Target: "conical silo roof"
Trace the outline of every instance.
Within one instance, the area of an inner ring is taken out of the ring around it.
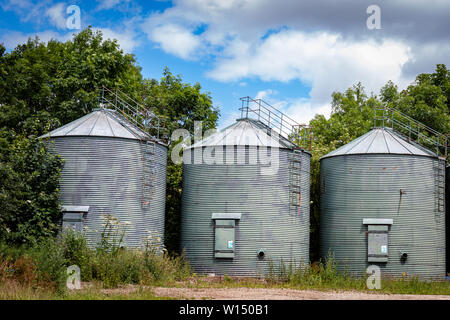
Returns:
[[[115,110],[105,109],[95,109],[94,111],[80,118],[52,131],[42,136],[41,138],[49,137],[78,136],[88,136],[111,137],[131,139],[149,140],[151,137],[140,129],[136,127]]]
[[[370,131],[345,145],[325,155],[321,159],[342,155],[363,154],[394,154],[415,155],[436,157],[436,154],[415,143],[406,141],[401,135],[389,128],[375,128]]]
[[[278,134],[273,130],[259,121],[247,118],[239,119],[233,124],[200,141],[193,144],[190,148],[205,147],[213,147],[230,145],[243,146],[255,146],[281,148],[294,148],[297,146],[284,137]]]

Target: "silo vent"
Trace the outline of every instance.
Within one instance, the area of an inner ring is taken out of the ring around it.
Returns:
[[[258,258],[263,259],[265,256],[265,251],[262,249],[261,248],[258,252]]]

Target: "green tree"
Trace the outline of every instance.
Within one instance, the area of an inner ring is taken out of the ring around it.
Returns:
[[[442,133],[450,132],[450,70],[447,70],[445,65],[438,64],[434,73],[430,74],[421,74],[417,76],[415,82],[409,86],[406,90],[399,92],[397,86],[391,81],[386,84],[380,91],[380,99],[386,106],[395,108],[406,114],[416,120]]]
[[[63,124],[70,122],[88,113],[98,106],[98,87],[105,86],[111,88],[117,88],[134,97],[138,97],[142,86],[142,77],[133,55],[123,53],[116,40],[103,40],[101,31],[94,32],[91,28],[87,28],[65,43],[51,40],[47,43],[40,42],[38,38],[29,39],[27,43],[18,46],[10,53],[2,54],[0,71],[2,75],[0,82],[0,127],[12,128],[16,130],[26,132],[28,118],[53,118]],[[42,127],[38,134],[45,133]],[[0,48],[0,53],[5,51]]]
[[[0,131],[1,148],[0,181],[0,238],[10,243],[23,243],[32,244],[47,237],[53,236],[57,230],[57,223],[60,216],[59,195],[59,181],[63,160],[57,155],[53,155],[47,151],[46,142],[33,137],[28,137]],[[13,135],[13,137],[5,137],[6,134]]]
[[[95,32],[88,28],[64,43],[52,40],[47,43],[40,42],[38,38],[30,39],[7,54],[4,45],[0,45],[0,203],[0,237],[10,242],[19,243],[32,243],[55,234],[57,223],[60,217],[59,196],[59,182],[62,160],[49,152],[46,142],[36,138],[48,131],[82,116],[98,106],[98,88],[104,86],[120,89],[138,100],[141,96],[143,82],[140,71],[133,56],[125,53],[119,48],[116,40],[103,40],[101,32]]]
[[[177,129],[185,129],[194,135],[194,121],[202,121],[203,131],[215,128],[217,124],[219,113],[218,109],[213,107],[210,92],[201,92],[201,86],[198,82],[193,85],[187,83],[183,83],[181,76],[175,76],[170,72],[168,68],[165,68],[160,82],[154,79],[145,81],[144,87],[144,103],[148,106],[156,109],[158,113],[166,117],[166,125],[169,132],[170,133]],[[167,249],[171,252],[179,252],[180,247],[180,243],[182,179],[182,165],[173,163],[170,156],[173,148],[179,141],[173,141],[169,147],[167,167],[166,210],[165,242]]]

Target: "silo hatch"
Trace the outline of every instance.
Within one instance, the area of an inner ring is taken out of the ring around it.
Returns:
[[[242,214],[238,213],[213,213],[211,218],[215,221],[214,227],[215,231],[214,248],[214,258],[234,258],[235,246],[235,232],[236,220],[240,220]]]
[[[81,232],[83,228],[84,217],[89,211],[89,206],[62,206],[63,217],[62,222],[62,229],[68,228],[72,229],[76,232]]]
[[[363,224],[368,225],[367,240],[367,252],[368,262],[388,262],[388,237],[389,225],[393,224],[393,219],[363,219]]]

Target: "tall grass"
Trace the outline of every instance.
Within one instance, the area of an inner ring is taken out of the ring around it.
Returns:
[[[336,261],[333,256],[329,254],[323,261],[312,263],[298,263],[292,262],[286,263],[282,260],[276,265],[273,261],[269,261],[269,272],[267,276],[268,283],[279,284],[286,284],[300,288],[312,288],[319,289],[323,288],[332,289],[350,289],[363,290],[366,286],[365,284],[366,278],[359,278],[346,271],[340,273],[338,270]]]
[[[167,284],[188,278],[191,274],[191,269],[184,256],[171,257],[163,247],[161,237],[149,235],[143,242],[142,249],[129,249],[122,247],[123,234],[113,228],[119,228],[120,224],[111,219],[105,225],[98,248],[90,248],[83,234],[75,232],[69,229],[64,231],[55,239],[48,239],[32,247],[10,247],[5,244],[0,244],[0,290],[5,289],[26,296],[31,292],[41,292],[43,288],[49,289],[54,293],[62,295],[66,294],[67,267],[74,265],[80,266],[81,276],[81,281],[95,281],[101,283],[104,288],[113,288],[125,284],[139,284],[144,285]]]
[[[270,285],[290,287],[301,289],[320,289],[349,290],[384,293],[395,294],[439,294],[450,295],[450,283],[445,281],[428,281],[412,276],[404,276],[400,278],[384,277],[381,278],[381,288],[378,290],[369,290],[366,283],[368,275],[359,276],[352,274],[346,269],[339,271],[337,263],[333,256],[329,253],[325,259],[318,262],[305,264],[301,263],[286,263],[282,260],[277,264],[270,262],[269,272],[266,278]]]

